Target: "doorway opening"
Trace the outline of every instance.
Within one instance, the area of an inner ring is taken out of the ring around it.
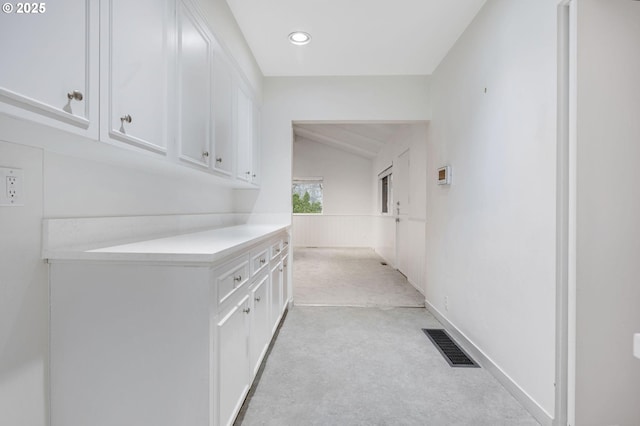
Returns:
[[[317,305],[382,306],[424,306],[426,183],[426,154],[427,122],[293,122],[292,199],[292,243],[294,247],[293,278],[296,304]],[[321,191],[300,186],[302,182],[322,182]],[[322,198],[322,210],[312,211],[304,208],[318,203]]]

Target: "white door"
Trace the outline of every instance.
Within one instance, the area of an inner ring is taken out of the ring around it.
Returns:
[[[113,139],[124,142],[156,152],[165,153],[167,145],[167,124],[168,86],[169,58],[168,43],[172,26],[170,20],[171,12],[168,0],[112,0],[102,2],[101,49],[101,98],[103,115],[102,120],[105,124],[102,136],[103,140]]]
[[[287,254],[282,261],[282,267],[283,271],[282,278],[282,295],[283,311],[289,299],[288,278],[288,264],[289,258]]]
[[[270,273],[271,277],[271,324],[274,331],[277,326],[280,317],[282,304],[282,261],[279,261],[271,271]]]
[[[236,305],[227,312],[217,324],[218,344],[218,384],[219,424],[225,426],[230,424],[239,410],[249,387],[249,346],[248,341],[250,308],[248,295]]]
[[[268,346],[270,338],[269,303],[269,292],[268,281],[269,277],[265,274],[263,278],[258,283],[251,291],[252,316],[251,337],[250,341],[252,374],[255,376],[260,366],[260,361]]]
[[[212,116],[211,73],[212,67],[210,38],[203,26],[184,3],[180,1],[178,12],[178,60],[179,86],[178,84],[180,111],[179,135],[180,157],[184,161],[204,167],[208,167],[211,158],[212,126]]]
[[[253,102],[252,117],[252,129],[251,146],[252,144],[251,157],[252,164],[251,183],[258,186],[260,182],[260,165],[261,159],[260,155],[261,151],[260,146],[261,141],[260,137],[261,125],[260,121],[261,119],[261,113],[256,104]]]
[[[397,164],[394,164],[393,192],[394,198],[394,202],[393,206],[396,219],[396,268],[405,275],[408,275],[409,255],[409,248],[410,244],[409,233],[409,206],[410,202],[409,191],[410,184],[409,179],[409,167],[410,169],[409,149],[398,157]]]
[[[97,119],[98,85],[98,8],[97,3],[81,0],[70,0],[44,3],[5,3],[6,8],[13,8],[12,13],[0,13],[0,50],[2,54],[0,69],[0,112],[5,112],[97,138]]]
[[[212,161],[213,169],[218,172],[228,175],[233,174],[234,147],[234,105],[233,76],[231,67],[221,53],[215,53],[213,63],[214,71],[213,83],[214,123],[214,130],[215,134],[214,141],[215,147],[214,151],[215,157]]]
[[[252,102],[247,94],[242,88],[238,88],[237,93],[237,114],[236,118],[237,136],[237,165],[236,174],[238,179],[250,182],[251,180],[253,162],[252,157],[252,141],[253,119],[252,120],[253,110]]]

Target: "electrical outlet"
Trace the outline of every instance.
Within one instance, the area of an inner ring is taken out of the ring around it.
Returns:
[[[0,168],[0,185],[4,183],[5,188],[0,188],[0,206],[19,206],[23,205],[23,183],[24,177],[22,169],[6,168]]]

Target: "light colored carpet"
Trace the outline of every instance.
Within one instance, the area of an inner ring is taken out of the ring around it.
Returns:
[[[293,252],[293,268],[294,304],[301,305],[354,306],[371,307],[424,307],[424,298],[406,279],[403,275],[390,266],[380,264],[384,261],[372,249],[362,248],[300,248],[296,247]]]
[[[307,307],[295,306],[289,311],[261,374],[238,418],[236,425],[292,426],[337,425],[341,426],[372,425],[491,426],[538,425],[531,415],[483,368],[451,368],[420,328],[441,327],[437,320],[423,308],[401,308],[391,309],[335,307]]]

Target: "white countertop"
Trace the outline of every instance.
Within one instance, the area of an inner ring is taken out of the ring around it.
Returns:
[[[217,261],[237,250],[244,248],[286,229],[290,225],[274,224],[267,225],[241,225],[141,241],[104,247],[95,247],[84,249],[65,249],[47,250],[43,251],[43,257],[50,261],[88,260],[99,261],[163,262],[210,263]]]

